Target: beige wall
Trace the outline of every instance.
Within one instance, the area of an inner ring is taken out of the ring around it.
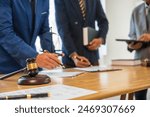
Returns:
[[[123,38],[128,39],[129,28],[130,20],[131,13],[134,7],[142,1],[143,0],[106,0],[106,11],[107,17],[109,21],[109,30],[107,38],[107,55],[112,59],[129,58],[133,58],[133,54],[135,53],[131,53],[127,51],[127,44],[124,42],[118,42],[114,40],[117,38]]]

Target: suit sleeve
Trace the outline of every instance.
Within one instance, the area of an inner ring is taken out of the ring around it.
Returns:
[[[135,27],[135,23],[134,14],[134,10],[131,16],[130,24],[130,28],[129,35],[128,36],[132,39],[136,39],[137,38],[136,34],[135,30],[136,32]],[[127,46],[127,50],[130,52],[131,52],[135,49],[132,49],[128,47]]]
[[[48,50],[50,52],[54,52],[55,51],[52,38],[52,32],[50,32],[49,21],[49,3],[47,2],[48,7],[47,5],[48,10],[47,8],[47,13],[43,15],[47,15],[43,17],[45,17],[45,18],[43,22],[40,30],[40,35],[39,33],[40,38],[41,46],[43,50]]]
[[[29,58],[36,57],[38,53],[23,41],[23,39],[22,39],[18,36],[16,34],[14,30],[12,19],[12,11],[10,3],[10,0],[1,0],[0,3],[0,46],[12,57],[23,67],[26,65],[26,59]]]
[[[96,9],[96,19],[98,23],[99,31],[99,37],[102,37],[104,40],[104,44],[105,42],[106,37],[108,30],[108,21],[102,7],[100,0],[95,0],[97,1],[96,6],[97,4]]]
[[[69,55],[74,52],[76,52],[76,48],[73,42],[73,38],[72,38],[70,30],[71,30],[69,26],[67,15],[66,11],[64,7],[64,3],[63,0],[55,0],[55,12],[57,28],[60,36],[63,42],[63,44],[65,48],[66,52],[67,50],[67,55]]]
[[[136,39],[137,38],[136,34],[135,25],[134,12],[134,10],[131,16],[130,25],[130,31],[128,36],[132,39]]]

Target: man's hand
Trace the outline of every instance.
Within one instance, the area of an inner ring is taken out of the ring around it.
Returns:
[[[143,44],[141,43],[143,42],[139,42],[137,43],[133,42],[129,44],[128,43],[128,47],[131,49],[137,50],[141,48]],[[138,40],[146,42],[150,42],[150,34],[145,33],[143,34],[142,34]]]
[[[71,57],[74,62],[76,67],[89,67],[91,64],[88,59],[82,56],[80,56],[76,53],[75,53],[71,55]]]
[[[135,43],[137,42],[130,42],[132,43],[128,44],[128,48],[130,49],[137,50],[141,48],[143,44],[140,42]]]
[[[101,38],[96,38],[92,40],[87,46],[88,50],[92,50],[90,51],[94,50],[97,50],[103,43],[103,39]]]
[[[144,33],[146,34],[142,34],[139,39],[139,40],[143,41],[148,42],[150,41],[150,34]]]
[[[36,60],[36,64],[37,62],[38,67],[49,69],[52,69],[57,67],[60,66],[61,63],[58,58],[57,54],[47,53],[44,53],[37,55]]]

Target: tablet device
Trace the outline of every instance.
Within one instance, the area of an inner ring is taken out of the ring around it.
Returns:
[[[124,41],[128,43],[134,42],[138,43],[138,42],[142,43],[146,43],[143,41],[132,39],[116,39],[116,41]]]

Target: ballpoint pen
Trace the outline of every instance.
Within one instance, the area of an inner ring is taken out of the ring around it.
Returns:
[[[0,97],[0,100],[9,100],[22,99],[27,99],[36,98],[45,97],[49,97],[50,95],[50,93],[46,93],[48,92],[44,93],[46,92],[42,93],[34,93],[28,94],[14,95],[6,96]]]
[[[63,58],[64,54],[65,53],[53,53],[59,56],[62,56]],[[42,51],[45,53],[49,53],[49,51],[47,50]]]

